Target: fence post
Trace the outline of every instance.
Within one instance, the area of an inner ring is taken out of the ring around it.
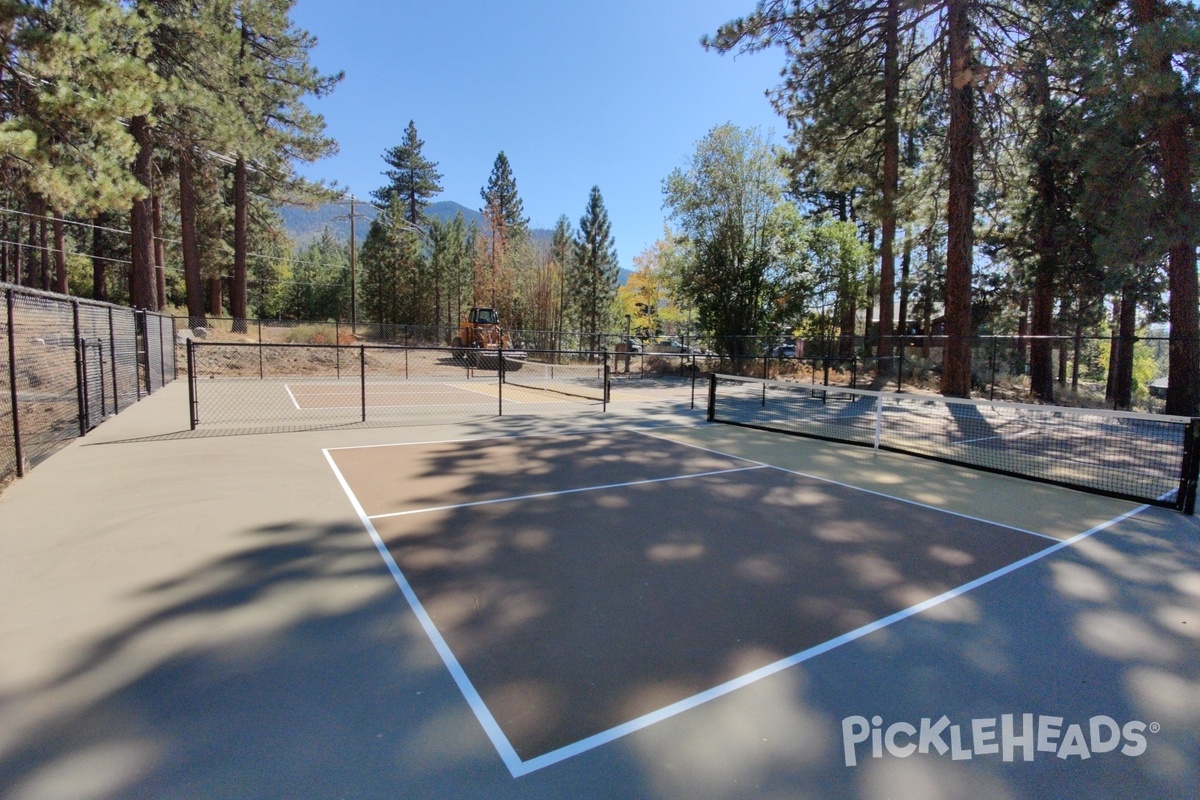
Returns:
[[[360,372],[361,402],[362,414],[361,421],[365,423],[367,415],[366,407],[365,349],[365,345],[360,345]]]
[[[186,356],[188,380],[189,404],[189,414],[190,430],[195,430],[198,422],[197,380],[194,351],[195,344],[193,339],[189,337],[186,341]]]
[[[498,378],[498,416],[503,416],[503,387],[505,380],[504,353],[503,346],[501,342],[498,352],[497,376]]]
[[[996,379],[996,359],[997,339],[995,335],[992,336],[992,344],[990,358],[990,379],[989,400],[994,400],[994,394]]]
[[[79,304],[78,300],[72,300],[73,331],[75,342],[75,347],[77,390],[77,400],[80,436],[86,435],[87,431],[86,381],[86,368],[84,364],[84,345],[81,335]]]
[[[902,392],[902,382],[904,359],[904,342],[902,339],[899,350],[897,376],[897,393]]]
[[[114,413],[119,413],[120,410],[119,401],[118,370],[115,337],[115,329],[113,313],[111,306],[108,310],[109,333],[110,355],[112,363],[112,385],[114,396]]]
[[[6,290],[7,336],[9,371],[10,394],[13,424],[14,452],[16,463],[16,477],[24,477],[24,467],[23,450],[21,438],[17,380],[14,313],[14,294],[11,288]]]
[[[166,351],[164,332],[163,317],[160,313],[156,315],[157,323],[159,344],[160,356],[160,378],[159,387],[160,389],[166,385],[165,355]]]

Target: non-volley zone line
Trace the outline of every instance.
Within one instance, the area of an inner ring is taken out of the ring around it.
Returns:
[[[464,508],[514,502],[606,490],[700,478],[765,469],[770,468],[766,465],[756,464],[750,466],[672,476],[574,488],[460,503],[372,515],[367,518],[372,520],[399,517],[441,511],[449,511]]]

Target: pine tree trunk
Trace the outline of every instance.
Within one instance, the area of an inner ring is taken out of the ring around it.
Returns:
[[[5,243],[0,245],[0,282],[6,283],[10,283],[10,275],[9,271],[10,263],[10,246],[7,244],[9,235],[9,222],[6,215],[0,222],[0,237]]]
[[[163,237],[161,196],[156,192],[152,197],[152,221],[154,240],[154,256],[156,283],[156,293],[159,309],[166,308],[165,251]]]
[[[893,327],[895,284],[895,264],[894,249],[896,229],[896,215],[895,204],[899,181],[899,158],[900,140],[897,116],[900,85],[899,54],[899,0],[888,0],[884,37],[885,45],[884,62],[883,179],[882,193],[879,292],[879,315],[877,376],[886,376],[893,372],[892,360],[895,350]]]
[[[968,13],[969,0],[947,0],[948,47],[950,88],[950,117],[947,135],[949,155],[945,308],[946,314],[946,337],[940,393],[950,397],[969,397],[971,388],[971,294],[975,181],[973,170],[974,146],[974,80],[969,50],[970,33]]]
[[[234,261],[233,276],[229,292],[231,312],[233,319],[233,332],[242,333],[246,332],[247,301],[246,283],[247,279],[248,219],[247,167],[244,157],[239,156],[235,165]]]
[[[39,233],[38,248],[40,256],[40,288],[44,291],[52,290],[51,273],[51,251],[47,229],[46,208],[43,203],[40,207],[42,215],[39,225]]]
[[[1197,277],[1196,253],[1190,230],[1193,211],[1191,161],[1188,112],[1179,76],[1173,66],[1173,53],[1164,53],[1157,64],[1149,65],[1163,84],[1173,87],[1169,93],[1159,96],[1157,137],[1162,156],[1162,216],[1166,219],[1170,238],[1168,257],[1168,273],[1170,333],[1168,383],[1165,413],[1186,416],[1196,416],[1200,411],[1200,290]],[[1156,25],[1170,10],[1159,0],[1131,0],[1135,21],[1139,27]]]
[[[134,200],[131,209],[131,258],[132,264],[130,280],[131,303],[136,309],[158,310],[155,286],[153,240],[152,205],[150,194],[152,187],[152,170],[153,144],[148,120],[143,114],[130,119],[130,131],[139,148],[134,163],[134,176],[145,187],[147,194],[145,198]]]
[[[1136,328],[1136,284],[1131,280],[1122,287],[1120,306],[1118,340],[1119,344],[1115,375],[1113,400],[1115,408],[1129,410],[1132,406],[1134,351]]]
[[[179,150],[179,194],[183,265],[185,282],[186,299],[189,318],[189,328],[207,327],[205,313],[205,302],[199,253],[193,178],[193,167],[190,153],[185,147]]]
[[[37,276],[36,272],[38,263],[37,255],[38,239],[38,220],[35,218],[31,218],[29,223],[28,242],[28,254],[26,260],[26,273],[23,284],[34,289],[37,285]]]
[[[64,225],[61,214],[56,212],[53,223],[54,243],[55,275],[55,291],[64,295],[69,293],[65,245],[65,236]]]
[[[106,274],[107,263],[104,259],[107,255],[104,236],[103,232],[99,229],[104,223],[105,218],[102,214],[92,218],[93,227],[92,238],[92,247],[93,299],[101,301],[108,301]]]
[[[1078,393],[1080,364],[1082,345],[1082,323],[1081,318],[1077,317],[1074,333],[1073,342],[1072,365],[1072,391]],[[1082,307],[1079,312],[1082,314]]]
[[[21,225],[19,221],[15,224],[14,243],[12,250],[13,254],[11,269],[11,282],[18,285],[22,284],[22,269],[23,259],[22,248],[20,242],[22,235]]]
[[[215,317],[222,317],[223,305],[222,282],[220,276],[213,276],[208,279],[209,307],[211,315]]]

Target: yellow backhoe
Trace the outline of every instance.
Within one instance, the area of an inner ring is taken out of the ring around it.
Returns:
[[[509,335],[501,328],[499,314],[493,307],[472,307],[463,318],[451,345],[454,356],[474,367],[484,369],[498,369],[501,351],[503,355],[505,370],[519,370],[527,358],[526,352],[515,349]]]

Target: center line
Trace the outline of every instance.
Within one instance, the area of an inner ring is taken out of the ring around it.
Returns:
[[[766,465],[751,466],[662,478],[650,479],[579,488],[477,501],[368,516],[371,520],[395,517],[493,504],[565,495],[570,494],[666,482],[764,469]]]

